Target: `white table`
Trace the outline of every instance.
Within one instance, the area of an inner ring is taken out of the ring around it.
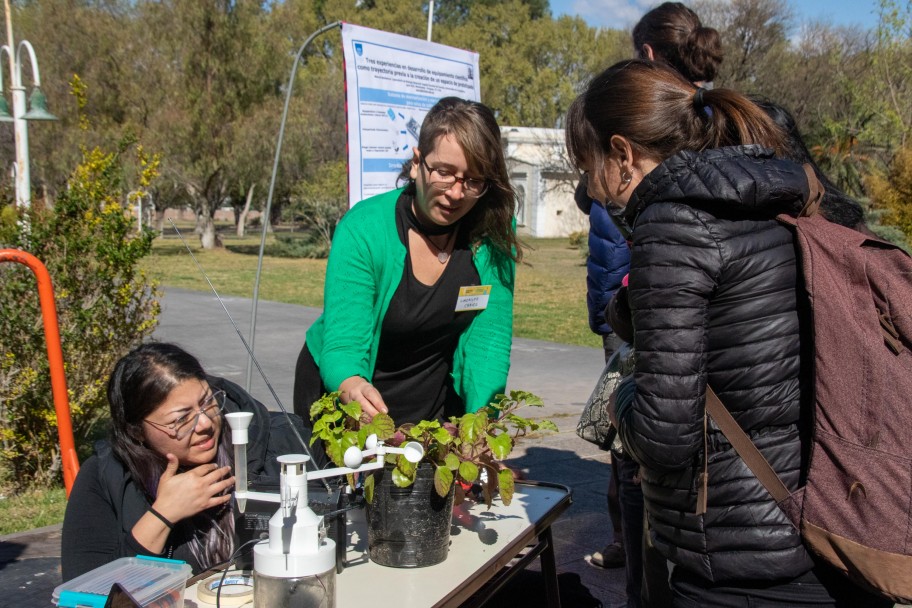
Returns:
[[[571,492],[566,486],[532,482],[518,482],[511,506],[505,506],[496,498],[490,510],[482,503],[467,501],[454,509],[449,555],[443,563],[423,568],[390,568],[370,562],[367,556],[367,530],[363,509],[349,511],[347,567],[336,579],[336,608],[361,608],[374,605],[387,605],[386,598],[400,608],[480,606],[513,576],[540,555],[549,607],[560,608],[551,524],[571,505]],[[198,601],[195,585],[187,588],[184,608],[207,608],[212,605]]]

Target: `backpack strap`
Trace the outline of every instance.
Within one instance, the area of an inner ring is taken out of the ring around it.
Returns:
[[[711,416],[725,436],[748,467],[772,496],[776,502],[780,503],[790,495],[789,491],[772,467],[730,413],[710,386],[706,386],[706,412]],[[708,459],[704,455],[703,471],[698,482],[697,499],[697,515],[705,513],[706,507],[706,491],[708,484]],[[707,435],[704,431],[704,448],[706,447]]]
[[[810,163],[806,163],[802,166],[807,177],[809,189],[808,197],[804,205],[798,215],[800,217],[809,217],[817,213],[821,204],[825,190],[816,173],[813,167]]]

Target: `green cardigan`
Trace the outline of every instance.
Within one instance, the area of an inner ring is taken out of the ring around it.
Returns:
[[[402,188],[361,201],[345,214],[335,232],[326,272],[323,314],[306,333],[306,343],[319,368],[324,385],[332,392],[346,379],[354,375],[372,380],[383,320],[390,302],[401,281],[407,251],[397,234],[395,206]],[[484,241],[474,250],[473,259],[483,285],[493,286],[487,308],[479,313],[460,337],[453,359],[452,375],[455,389],[470,413],[490,403],[496,394],[504,392],[510,361],[515,263]]]

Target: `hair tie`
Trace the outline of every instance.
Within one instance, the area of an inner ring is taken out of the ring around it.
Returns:
[[[156,510],[150,506],[147,511],[160,520],[169,530],[173,530],[175,524],[169,520]]]
[[[695,92],[693,96],[693,105],[696,110],[703,113],[705,105],[704,101],[704,93],[706,89],[702,87],[698,87]]]

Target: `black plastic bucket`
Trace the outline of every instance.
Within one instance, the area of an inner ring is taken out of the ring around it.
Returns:
[[[430,566],[444,561],[448,553],[455,484],[445,499],[439,496],[434,487],[434,466],[424,462],[419,466],[414,484],[406,488],[399,488],[392,483],[392,467],[388,466],[376,473],[373,502],[367,506],[369,558],[375,563],[392,567],[409,568]]]

